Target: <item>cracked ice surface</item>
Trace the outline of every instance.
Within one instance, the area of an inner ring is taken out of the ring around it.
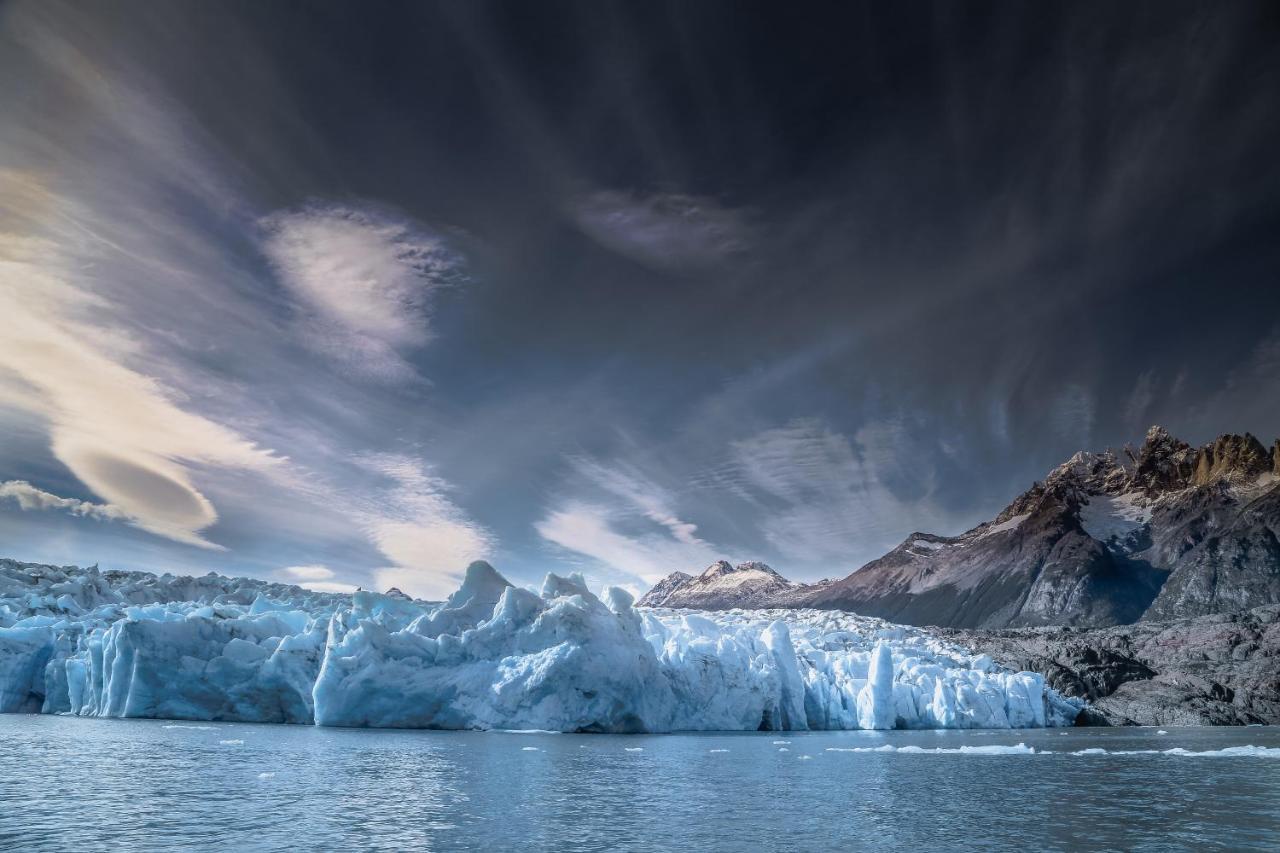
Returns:
[[[250,579],[190,578],[45,567],[0,560],[0,711],[353,726],[632,732],[646,731],[1037,727],[1070,724],[1080,706],[1057,695],[1034,673],[1011,673],[917,629],[834,611],[788,610],[710,612],[636,609],[629,593],[613,587],[593,596],[580,576],[548,575],[540,594],[511,585],[486,563],[472,564],[460,589],[444,603],[432,604],[372,593],[324,594]]]

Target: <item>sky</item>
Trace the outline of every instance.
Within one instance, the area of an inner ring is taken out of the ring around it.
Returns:
[[[43,0],[0,4],[0,554],[23,560],[193,574],[244,574],[335,590],[396,587],[425,598],[447,595],[470,560],[486,559],[520,585],[569,570],[640,592],[673,570],[696,571],[717,559],[762,559],[795,580],[843,576],[918,531],[956,534],[988,518],[1074,451],[1137,444],[1156,422],[1192,443],[1247,430],[1269,443],[1280,434],[1280,14],[1276,3],[736,3],[697,2],[77,3]]]

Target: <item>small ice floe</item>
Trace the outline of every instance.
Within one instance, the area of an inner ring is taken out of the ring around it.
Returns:
[[[728,749],[718,748],[716,749],[709,749],[708,752],[711,753],[728,753],[729,751]]]
[[[219,741],[220,745],[231,746],[236,746],[245,744],[243,739],[224,739]]]
[[[1112,756],[1157,755],[1203,758],[1242,758],[1246,757],[1271,758],[1280,758],[1280,747],[1264,747],[1251,745],[1228,747],[1216,750],[1196,751],[1180,748],[1162,750],[1117,750],[1111,751],[1099,748],[1086,749],[1070,753],[1077,756],[1096,756],[1103,755]]]
[[[642,747],[629,747],[624,749],[625,751],[630,752],[642,752],[644,751]]]
[[[939,747],[929,748],[912,745],[897,747],[888,744],[876,747],[826,748],[827,752],[878,753],[920,754],[947,754],[988,756],[1005,755],[1031,755],[1038,754],[1034,748],[1021,743],[1014,745],[999,745],[965,746],[954,748]]]
[[[214,730],[217,728],[213,726],[198,725],[180,724],[168,724],[161,727],[165,729],[180,729],[203,730]]]
[[[1169,735],[1168,731],[1161,729],[1156,732],[1157,735]]]
[[[789,752],[789,749],[786,747],[781,747],[777,750],[780,752]]]
[[[270,779],[276,776],[276,772],[260,772],[257,776],[257,778],[265,780],[266,779]]]
[[[538,751],[540,750],[536,747],[527,746],[522,748],[522,751]]]
[[[812,756],[806,754],[798,757],[798,760],[811,760]]]
[[[774,740],[772,743],[775,745],[789,744],[792,743],[788,740]]]

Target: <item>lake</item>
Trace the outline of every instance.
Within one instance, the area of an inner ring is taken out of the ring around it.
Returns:
[[[336,849],[505,850],[735,850],[1044,849],[1141,850],[1196,849],[1273,850],[1280,848],[1280,732],[1279,728],[1111,729],[713,734],[627,736],[335,729],[295,726],[0,715],[0,850]],[[1217,755],[1164,755],[1170,748]]]

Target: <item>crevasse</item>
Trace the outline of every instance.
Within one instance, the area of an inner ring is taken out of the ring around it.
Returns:
[[[1020,728],[1071,724],[1081,707],[1048,689],[1038,674],[1009,672],[919,630],[841,612],[806,610],[704,612],[636,609],[629,593],[615,587],[593,596],[580,576],[548,575],[539,594],[513,586],[485,562],[470,565],[461,588],[445,602],[433,605],[380,594],[328,595],[248,579],[188,578],[25,566],[6,561],[0,567],[0,712],[67,713],[88,716],[297,723],[337,726],[626,732],[929,728]]]

